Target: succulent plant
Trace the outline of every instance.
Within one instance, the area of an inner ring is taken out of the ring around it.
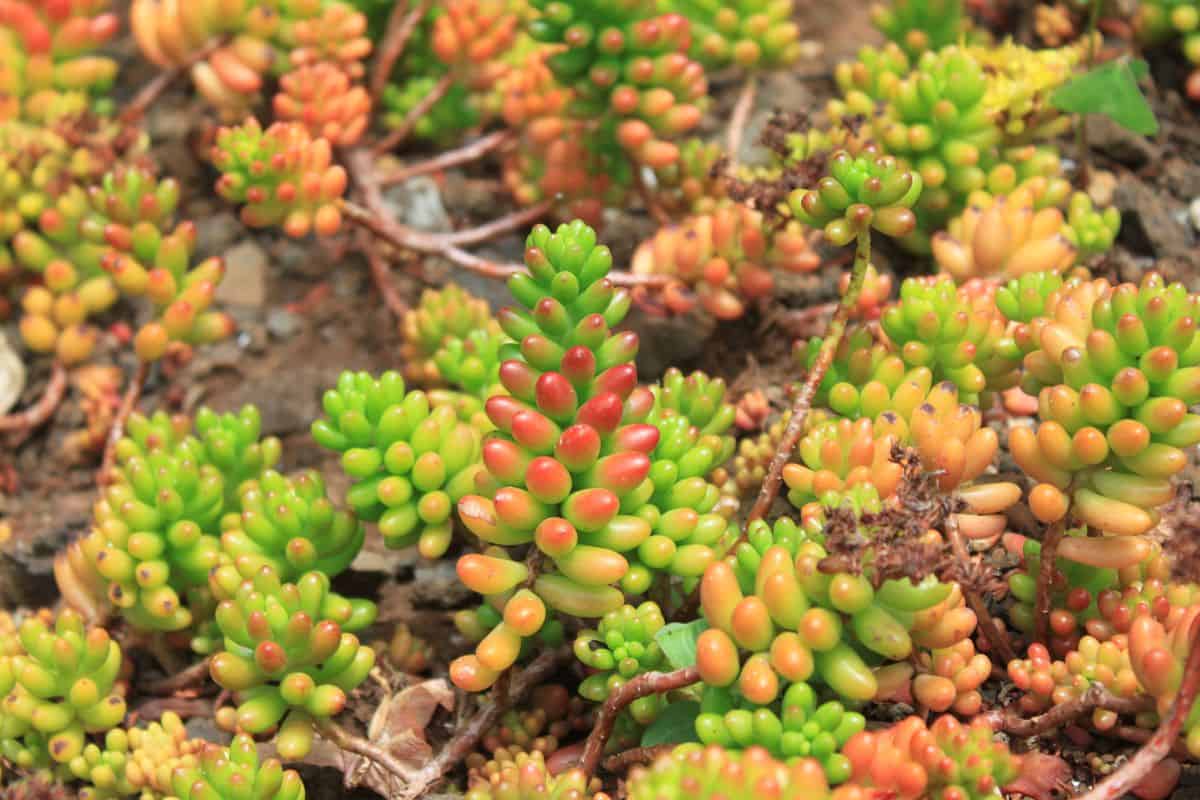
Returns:
[[[455,410],[449,406],[431,407],[429,396],[419,391],[406,392],[403,377],[391,371],[376,379],[367,374],[346,372],[340,377],[337,388],[327,392],[323,401],[326,417],[313,423],[313,436],[321,446],[342,453],[342,468],[354,482],[346,499],[361,518],[377,522],[387,546],[398,548],[416,544],[427,558],[440,557],[449,546],[452,532],[451,515],[456,503],[476,488],[476,475],[481,471],[479,430],[458,420]]]
[[[349,75],[330,63],[323,61],[310,66],[301,67],[283,76],[280,81],[280,91],[273,99],[273,110],[277,119],[285,122],[294,121],[304,125],[313,139],[322,138],[337,146],[348,147],[358,141],[368,126],[371,103],[365,88],[351,85]]]
[[[1115,207],[1109,207],[1102,210],[1096,209],[1091,199],[1086,193],[1077,192],[1071,196],[1068,208],[1067,220],[1061,232],[1077,247],[1080,261],[1085,261],[1110,250],[1119,231],[1121,220],[1119,212]]]
[[[276,746],[281,755],[290,760],[303,758],[311,749],[316,721],[336,715],[346,706],[347,694],[361,684],[375,663],[375,652],[346,630],[359,630],[375,620],[375,605],[365,600],[348,600],[329,591],[329,579],[323,572],[307,572],[294,583],[283,583],[272,568],[264,566],[216,608],[216,621],[224,637],[224,650],[211,657],[211,675],[220,686],[237,694],[237,726],[256,735],[278,728]]]
[[[573,768],[559,774],[551,773],[540,751],[529,752],[503,749],[496,752],[492,760],[470,772],[467,800],[535,800],[546,797],[600,800],[608,796],[599,792],[600,786],[598,779],[589,779],[581,769]]]
[[[819,762],[829,783],[840,784],[849,779],[850,763],[840,751],[851,737],[865,728],[866,721],[862,714],[849,710],[839,701],[831,700],[818,705],[817,695],[807,682],[791,683],[783,694],[777,711],[774,706],[760,707],[737,698],[728,690],[710,687],[704,690],[700,714],[696,720],[696,734],[704,745],[716,744],[729,749],[764,748],[774,757],[786,759],[811,758]]]
[[[703,68],[686,55],[690,39],[689,21],[677,13],[659,13],[653,4],[630,0],[614,3],[603,0],[537,0],[532,4],[543,13],[528,26],[531,34],[537,41],[566,45],[562,50],[549,57],[548,64],[560,83],[576,92],[578,106],[572,113],[583,118],[604,120],[615,128],[611,145],[622,148],[639,163],[656,169],[676,161],[680,150],[671,140],[687,133],[698,124],[707,87]]]
[[[222,175],[217,183],[216,192],[228,202],[242,205],[241,218],[245,224],[256,227],[280,225],[289,236],[299,237],[313,231],[320,235],[329,235],[337,231],[341,223],[339,204],[347,185],[346,170],[332,162],[332,152],[329,140],[312,137],[304,125],[296,122],[277,122],[264,131],[253,117],[238,127],[225,127],[218,131],[211,159]]]
[[[922,707],[938,713],[949,710],[967,717],[973,717],[983,709],[983,699],[979,689],[992,673],[992,661],[987,655],[977,652],[972,640],[966,639],[944,648],[937,648],[918,654],[918,671],[912,682],[912,695]]]
[[[912,207],[923,190],[923,179],[919,174],[905,169],[892,157],[881,155],[873,147],[867,147],[857,157],[842,149],[829,158],[829,174],[819,181],[815,189],[796,189],[789,198],[790,209],[802,223],[824,229],[825,236],[835,245],[846,245],[861,233],[873,228],[889,236],[903,237],[915,230],[916,222]]]
[[[769,296],[774,289],[773,268],[792,272],[810,272],[820,267],[820,259],[810,246],[803,230],[795,223],[775,232],[769,232],[761,214],[743,205],[721,205],[711,213],[685,219],[678,227],[660,229],[654,238],[642,244],[633,257],[632,270],[639,274],[663,274],[675,277],[681,285],[672,292],[668,304],[676,313],[688,310],[696,303],[689,296],[692,292],[707,311],[720,319],[733,319],[742,316],[747,304]]]
[[[1028,713],[1037,713],[1080,696],[1094,683],[1098,683],[1116,696],[1130,698],[1142,691],[1130,660],[1128,637],[1119,635],[1103,643],[1090,636],[1083,636],[1065,659],[1052,661],[1048,648],[1036,643],[1029,647],[1027,659],[1010,662],[1007,672],[1016,686],[1026,693],[1021,702],[1022,710]],[[1118,715],[1110,710],[1095,708],[1091,715],[1091,722],[1099,730],[1110,730],[1117,723]]]
[[[667,659],[654,637],[665,624],[662,612],[656,603],[646,602],[636,607],[625,605],[604,615],[595,629],[585,629],[574,639],[574,652],[578,660],[593,671],[579,686],[580,695],[593,702],[600,702],[626,682],[640,674],[661,669],[667,664]],[[633,701],[628,711],[638,723],[645,725],[653,721],[667,705],[666,695],[652,695]]]
[[[868,796],[855,787],[846,787],[830,792],[822,767],[815,759],[798,759],[787,764],[776,760],[763,748],[755,747],[742,752],[729,751],[717,746],[700,747],[687,745],[657,759],[650,767],[636,770],[631,774],[628,791],[631,800],[681,800],[686,797],[710,800],[725,798],[732,800],[749,800],[754,797],[773,798],[810,798],[814,800],[864,800]]]
[[[720,170],[722,151],[717,142],[706,142],[698,138],[689,138],[680,143],[680,155],[678,160],[655,171],[655,197],[663,209],[675,216],[682,217],[711,213],[726,197],[725,177]]]
[[[871,8],[871,22],[891,41],[902,47],[908,56],[917,58],[927,51],[936,51],[948,45],[958,44],[965,34],[973,33],[970,19],[964,12],[964,3],[960,0],[893,0],[886,4],[877,4]]]
[[[776,69],[789,66],[799,59],[801,51],[798,27],[792,20],[793,4],[790,0],[741,0],[728,4],[707,0],[687,0],[678,5],[692,25],[691,56],[709,68],[718,69],[733,64],[745,69]]]
[[[942,715],[929,727],[920,717],[910,717],[883,731],[859,733],[848,742],[845,752],[852,765],[853,780],[865,786],[885,787],[903,800],[915,800],[921,797],[960,797],[972,800],[1003,797],[1000,788],[1016,777],[1019,763],[1004,744],[993,741],[993,731],[985,720],[978,717],[967,726],[948,715]]]
[[[381,658],[394,669],[406,674],[422,674],[429,669],[433,656],[433,647],[426,641],[412,632],[406,623],[398,623],[389,639],[371,644],[378,654],[377,661]]]
[[[1098,530],[1132,537],[1146,532],[1155,524],[1155,508],[1173,496],[1170,479],[1187,461],[1182,451],[1200,439],[1200,418],[1188,413],[1188,406],[1198,400],[1200,346],[1194,332],[1195,300],[1180,284],[1166,284],[1158,273],[1147,273],[1140,285],[1072,280],[1046,298],[1045,315],[1015,329],[1014,338],[1025,354],[1023,388],[1039,397],[1039,429],[1014,429],[1009,442],[1016,463],[1042,483],[1033,513],[1051,521],[1068,510],[1062,493],[1069,488],[1071,515]]]
[[[42,748],[55,763],[66,764],[83,752],[89,734],[103,733],[120,724],[125,717],[125,702],[116,685],[122,666],[122,651],[103,628],[88,628],[79,614],[68,608],[59,612],[52,626],[38,616],[26,619],[18,629],[19,650],[0,658],[0,689],[5,696],[0,703],[0,736],[5,758],[24,766],[40,766]]]
[[[176,768],[170,775],[170,793],[180,800],[203,800],[214,797],[238,796],[243,793],[266,800],[305,800],[305,787],[298,773],[292,770],[284,770],[278,759],[260,760],[254,740],[245,734],[236,736],[227,748],[206,742],[195,764]]]

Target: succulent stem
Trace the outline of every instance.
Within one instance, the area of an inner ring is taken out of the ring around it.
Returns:
[[[52,373],[41,398],[32,406],[22,411],[0,416],[0,434],[28,432],[45,423],[52,416],[64,397],[67,384],[67,371],[57,359],[52,365]]]
[[[102,487],[112,482],[114,465],[116,457],[116,446],[123,436],[126,422],[136,406],[149,373],[150,362],[140,360],[137,369],[126,390],[109,431],[102,463],[96,474],[97,484]]]

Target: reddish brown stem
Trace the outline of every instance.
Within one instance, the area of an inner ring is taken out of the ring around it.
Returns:
[[[1190,713],[1200,687],[1200,618],[1193,622],[1189,631],[1189,651],[1179,689],[1166,715],[1153,735],[1128,761],[1089,791],[1078,796],[1077,800],[1117,800],[1140,784],[1156,765],[1169,755],[1176,744],[1183,726]]]
[[[413,177],[437,172],[474,161],[503,146],[513,140],[512,131],[502,130],[484,136],[456,149],[442,153],[435,157],[413,164],[405,166],[381,176],[378,180],[381,187],[403,182]]]
[[[397,1],[392,10],[383,39],[380,44],[370,80],[370,93],[373,103],[377,104],[389,81],[395,65],[430,5],[429,0],[425,0],[409,13],[407,2]]]
[[[398,326],[408,310],[408,305],[403,299],[394,281],[390,266],[385,258],[379,253],[376,242],[364,234],[362,238],[362,249],[367,259],[372,279],[387,308],[396,319]]]
[[[1040,557],[1040,567],[1036,585],[1035,626],[1036,641],[1044,644],[1049,642],[1050,634],[1050,619],[1052,586],[1056,569],[1056,557],[1058,546],[1063,536],[1066,525],[1065,516],[1047,529],[1041,544]]]
[[[988,644],[991,652],[998,656],[1005,665],[1016,659],[1016,655],[1001,625],[991,615],[985,600],[974,587],[965,582],[960,582],[966,602],[975,614],[978,624],[978,629]],[[957,518],[954,514],[947,514],[945,529],[955,557],[960,566],[965,570],[970,566],[972,558],[968,552],[960,530]]]
[[[1153,737],[1154,731],[1130,725],[1121,725],[1102,731],[1093,728],[1092,732],[1097,735],[1138,744],[1145,744]],[[1170,755],[1181,760],[1191,760],[1191,756],[1181,738],[1172,745]]]
[[[128,387],[115,416],[107,438],[103,459],[97,474],[97,483],[102,487],[111,483],[116,454],[116,447],[124,433],[125,423],[134,410],[148,376],[150,366],[148,362],[139,362],[136,372]]]
[[[604,770],[611,773],[621,773],[633,766],[650,764],[663,755],[671,752],[679,745],[673,744],[662,744],[646,747],[638,747],[627,750],[609,757],[602,762]]]
[[[22,411],[0,416],[0,433],[26,432],[37,428],[49,420],[64,398],[67,385],[67,371],[61,363],[55,361],[52,366],[52,373],[41,396],[35,404]]]
[[[1084,693],[1067,702],[1056,705],[1040,715],[1030,718],[1024,718],[1015,713],[1000,709],[987,712],[986,717],[994,729],[1021,737],[1032,737],[1054,730],[1070,723],[1098,708],[1121,714],[1133,715],[1149,710],[1153,706],[1145,697],[1123,698],[1115,696],[1099,683],[1092,683]]]
[[[317,729],[321,736],[345,751],[358,755],[376,764],[399,778],[406,781],[411,773],[411,769],[384,749],[359,736],[351,733],[329,718],[318,723]]]
[[[584,747],[580,765],[585,774],[589,776],[594,774],[603,754],[604,749],[619,713],[635,700],[655,694],[659,694],[688,686],[700,680],[698,670],[694,665],[667,673],[657,672],[644,673],[622,685],[618,690],[608,696]]]
[[[377,155],[387,152],[397,147],[406,140],[420,120],[437,102],[445,96],[453,84],[455,79],[453,72],[447,72],[439,80],[425,97],[407,113],[400,125],[381,140],[372,148],[372,152]]]
[[[737,166],[741,145],[748,119],[753,108],[758,89],[757,72],[751,71],[748,75],[739,93],[738,98],[732,111],[727,128],[727,151],[731,166]]]
[[[192,65],[206,59],[227,42],[227,37],[218,37],[205,46],[189,55],[183,63],[160,72],[140,90],[121,112],[121,119],[126,122],[134,122],[141,119],[145,113],[174,82],[188,71]]]
[[[513,230],[529,226],[547,213],[553,207],[553,200],[543,200],[535,205],[513,212],[482,225],[445,234],[440,238],[449,244],[459,246],[475,244],[482,242]]]
[[[190,688],[196,685],[205,683],[209,676],[209,662],[207,658],[191,665],[183,670],[170,675],[149,685],[146,690],[148,694],[163,695],[170,695],[180,690]]]
[[[843,337],[851,312],[857,303],[870,261],[870,232],[865,230],[859,235],[851,280],[827,329],[816,359],[797,394],[792,407],[791,416],[768,468],[759,494],[749,514],[748,521],[760,519],[768,512],[778,493],[782,477],[782,471],[802,434],[817,391],[829,369]]]
[[[570,654],[570,649],[562,648],[543,652],[512,678],[508,684],[503,704],[494,698],[491,702],[485,702],[464,727],[430,760],[414,773],[409,774],[399,800],[415,800],[426,795],[429,789],[441,781],[449,770],[462,763],[469,754],[475,750],[485,733],[492,728],[512,705],[520,702],[537,686],[546,680]]]

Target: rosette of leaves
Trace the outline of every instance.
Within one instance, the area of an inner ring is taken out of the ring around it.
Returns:
[[[878,427],[867,417],[852,421],[846,418],[821,422],[802,438],[796,447],[801,462],[791,462],[784,467],[783,478],[789,489],[788,500],[798,508],[831,492],[839,492],[860,484],[868,483],[876,489],[880,497],[886,499],[894,494],[903,476],[903,467],[891,459],[892,448],[900,442],[896,430],[889,431],[885,420]]]
[[[449,406],[431,407],[429,396],[419,391],[408,392],[399,373],[387,372],[377,379],[365,373],[345,372],[339,379],[337,388],[327,391],[323,399],[325,415],[311,426],[314,439],[322,446],[341,453],[343,470],[354,482],[347,494],[347,502],[362,519],[376,522],[387,546],[399,548],[417,544],[424,557],[436,558],[444,554],[450,543],[453,523],[451,515],[457,502],[476,489],[476,477],[480,470],[480,433],[475,427],[459,421],[454,409]]]
[[[577,659],[593,671],[580,685],[579,694],[589,701],[599,703],[631,679],[643,673],[662,669],[667,666],[667,659],[655,637],[666,624],[658,604],[648,601],[636,607],[625,605],[604,615],[595,629],[585,629],[576,637],[573,647]],[[664,694],[655,694],[634,701],[629,707],[629,713],[638,724],[647,725],[654,721],[669,702]]]
[[[1007,389],[1019,382],[1017,354],[1006,340],[1006,322],[989,295],[976,295],[957,287],[953,279],[943,276],[906,279],[901,285],[898,301],[887,308],[880,317],[881,327],[898,350],[900,357],[910,368],[923,367],[930,369],[935,381],[949,380],[954,383],[965,400],[977,403],[983,392]]]
[[[418,305],[405,314],[402,323],[403,342],[401,348],[401,357],[404,363],[403,374],[406,380],[418,385],[434,385],[444,379],[436,363],[436,355],[452,340],[464,340],[475,330],[499,331],[487,302],[455,284],[451,283],[439,289],[429,288],[422,291]]]
[[[552,232],[540,225],[528,237],[525,262],[530,271],[511,277],[508,287],[520,305],[502,310],[498,320],[512,342],[504,347],[499,379],[510,395],[492,395],[484,406],[496,430],[482,445],[486,474],[479,486],[494,486],[486,495],[469,495],[458,502],[458,513],[465,526],[487,543],[503,548],[532,544],[545,560],[535,573],[501,548],[496,555],[470,554],[459,559],[457,572],[466,585],[504,608],[504,620],[479,643],[475,654],[454,661],[450,674],[457,685],[476,691],[490,686],[518,657],[522,640],[539,632],[550,609],[585,618],[596,618],[623,605],[622,591],[614,587],[630,569],[625,553],[635,549],[651,535],[651,525],[637,513],[653,492],[650,455],[659,443],[659,429],[645,423],[622,424],[625,402],[635,391],[637,336],[631,332],[611,333],[629,309],[631,298],[607,279],[612,256],[587,226],[577,221]],[[532,586],[504,598],[528,582]],[[643,390],[647,408],[653,397]]]
[[[1129,632],[1129,647],[1130,661],[1138,681],[1155,701],[1158,713],[1165,716],[1178,693],[1191,643],[1190,632],[1200,611],[1200,604],[1194,602],[1162,622],[1150,615],[1140,615],[1134,619]],[[1190,754],[1200,753],[1200,726],[1190,714],[1183,727],[1184,742]]]
[[[307,571],[317,570],[332,578],[344,571],[359,553],[365,537],[363,527],[352,513],[338,509],[328,498],[323,480],[317,471],[310,470],[288,477],[267,469],[258,478],[244,482],[239,489],[239,517],[235,523],[223,526],[221,546],[224,553],[235,559],[246,559],[259,566],[270,566],[284,582],[294,580]]]
[[[176,768],[170,774],[169,790],[172,796],[182,800],[206,800],[210,798],[237,797],[244,794],[265,800],[304,800],[305,788],[299,773],[292,770],[284,770],[278,759],[260,760],[255,742],[250,736],[242,734],[235,737],[227,748],[206,742],[196,761]]]
[[[726,198],[725,178],[721,170],[722,149],[717,142],[707,142],[695,137],[684,140],[680,145],[680,156],[677,161],[655,171],[655,196],[661,207],[672,215],[680,217],[710,213]]]
[[[589,779],[581,769],[574,768],[558,774],[551,773],[541,752],[500,749],[488,763],[470,771],[468,780],[469,788],[465,795],[468,800],[535,800],[546,797],[555,797],[599,800],[607,796],[600,793],[600,781],[596,778]]]
[[[911,58],[919,58],[923,53],[959,43],[965,35],[972,32],[971,20],[964,12],[962,0],[892,0],[885,4],[876,4],[871,9],[871,21],[888,39],[901,47]]]
[[[977,651],[971,639],[965,639],[948,647],[919,652],[917,660],[917,673],[911,683],[912,695],[922,707],[935,712],[950,710],[965,717],[972,717],[982,711],[983,699],[979,689],[990,676],[992,669],[991,658]]]
[[[606,0],[536,0],[533,4],[541,13],[528,27],[535,40],[565,46],[546,60],[558,81],[575,92],[575,105],[570,112],[577,118],[596,122],[604,133],[603,147],[620,146],[640,164],[658,169],[675,161],[679,155],[678,146],[671,141],[697,126],[708,88],[703,68],[687,56],[691,35],[688,18],[676,13],[662,13],[652,4],[627,0],[615,4]]]
[[[173,711],[164,712],[161,721],[152,722],[143,728],[114,728],[105,735],[103,747],[93,743],[86,744],[82,753],[67,765],[71,775],[86,784],[79,794],[85,800],[101,800],[108,797],[124,797],[147,793],[171,793],[170,773],[179,768],[195,764],[196,759],[210,744],[200,739],[189,739],[182,720]]]
[[[790,66],[798,60],[801,50],[798,27],[792,19],[793,0],[739,0],[733,3],[720,3],[713,0],[687,0],[679,4],[679,8],[690,20],[692,31],[691,56],[712,70],[734,65],[746,69],[771,70]]]
[[[1031,273],[1061,273],[1074,264],[1079,250],[1076,244],[1079,238],[1058,209],[1051,207],[1035,211],[1033,194],[1025,187],[1007,196],[987,197],[988,205],[977,202],[986,199],[977,195],[963,213],[949,222],[947,230],[936,233],[931,240],[932,252],[940,269],[961,283],[974,278],[996,278],[1006,281]],[[1102,240],[1101,230],[1107,230],[1101,215],[1093,211],[1086,195],[1080,194],[1087,206],[1079,205],[1075,216],[1086,240],[1097,247]]]
[[[783,798],[798,797],[814,800],[863,800],[864,795],[852,787],[846,787],[830,792],[822,767],[815,759],[799,759],[786,763],[775,760],[764,748],[754,747],[742,752],[727,750],[718,746],[699,747],[684,746],[658,758],[649,768],[637,768],[631,774],[628,789],[630,800],[680,800],[684,798],[746,800],[757,797]]]
[[[789,196],[788,203],[794,215],[804,224],[822,229],[830,242],[840,247],[873,228],[891,237],[903,238],[916,229],[916,218],[911,207],[922,194],[923,180],[918,173],[904,168],[894,157],[881,155],[875,146],[865,146],[857,156],[840,149],[829,158],[827,175],[819,180],[813,189],[797,189]]]
[[[942,715],[929,727],[920,717],[910,717],[882,731],[863,731],[849,741],[844,752],[851,762],[853,780],[867,787],[884,787],[903,800],[914,800],[928,796],[956,796],[974,800],[1002,797],[1001,787],[1018,777],[1019,761],[1004,744],[994,741],[992,727],[980,716],[967,725],[958,722],[952,715]]]
[[[1022,712],[1035,714],[1043,712],[1054,705],[1062,704],[1080,696],[1095,682],[1117,697],[1133,698],[1142,690],[1130,659],[1128,638],[1121,635],[1104,642],[1085,634],[1063,660],[1053,660],[1045,645],[1035,643],[1028,648],[1028,658],[1011,661],[1007,667],[1008,675],[1015,685],[1025,693],[1021,700]],[[1117,724],[1118,714],[1107,709],[1095,708],[1090,716],[1092,724],[1099,730],[1109,730]]]
[[[87,628],[81,616],[72,610],[66,609],[59,612],[52,626],[37,616],[23,621],[17,634],[21,650],[0,660],[0,689],[8,688],[0,706],[0,728],[6,757],[19,764],[36,765],[39,760],[37,752],[42,746],[54,762],[65,765],[83,752],[89,734],[102,733],[121,724],[125,714],[125,701],[115,686],[123,663],[121,649],[102,628]]]
[[[310,66],[301,67],[283,76],[280,81],[280,92],[273,97],[273,110],[277,119],[284,121],[296,121],[306,126],[312,138],[324,138],[335,146],[347,147],[356,143],[367,128],[371,107],[370,97],[363,86],[352,85],[347,74],[329,62],[322,61]]]
[[[720,746],[730,750],[763,748],[774,757],[784,759],[809,758],[819,763],[829,784],[841,784],[849,778],[850,766],[848,759],[839,752],[850,738],[865,728],[866,721],[862,714],[849,710],[839,701],[832,700],[819,704],[816,693],[808,683],[798,682],[788,686],[779,705],[763,707],[748,703],[731,690],[709,687],[703,693],[700,713],[696,720],[696,734],[703,744]]]
[[[329,591],[329,577],[320,572],[307,572],[294,583],[283,583],[271,568],[263,567],[217,607],[215,620],[224,638],[224,649],[210,660],[211,677],[221,686],[237,695],[237,727],[255,735],[278,728],[276,746],[282,756],[290,760],[302,758],[310,751],[317,721],[339,714],[346,704],[347,694],[364,681],[375,662],[375,650],[361,644],[349,630],[360,630],[375,620],[376,608],[370,601],[346,599]]]
[[[1013,430],[1009,446],[1018,465],[1041,483],[1030,505],[1041,520],[1056,521],[1069,511],[1073,517],[1098,530],[1125,537],[1144,534],[1157,522],[1155,508],[1174,497],[1171,478],[1186,466],[1185,449],[1200,441],[1200,417],[1188,411],[1200,398],[1200,342],[1195,333],[1197,299],[1180,284],[1167,284],[1158,273],[1147,273],[1139,284],[1112,285],[1103,280],[1072,280],[1046,298],[1044,315],[1016,328],[1013,338],[1025,353],[1023,389],[1039,398],[1039,427]]]
[[[773,269],[791,272],[810,272],[820,267],[820,258],[809,245],[804,230],[794,223],[774,232],[770,231],[760,213],[740,203],[718,206],[713,212],[684,220],[678,227],[661,228],[654,238],[642,244],[634,254],[630,269],[637,274],[663,274],[675,277],[680,285],[668,294],[667,306],[677,313],[690,310],[697,299],[705,309],[719,319],[734,319],[742,316],[747,306],[770,296],[774,288]]]
[[[878,104],[887,102],[893,95],[900,81],[909,74],[912,64],[905,52],[892,41],[878,48],[867,45],[859,50],[857,60],[840,62],[835,68],[834,77],[842,97],[830,100],[828,107],[829,116],[836,123],[842,123],[853,117],[862,116],[871,119],[875,116]],[[793,157],[801,160],[813,154],[813,138],[821,139],[825,138],[811,133],[800,140],[793,138],[793,142],[806,145],[800,149],[793,148]]]
[[[342,167],[333,163],[332,149],[328,139],[312,137],[304,126],[295,122],[278,122],[264,130],[252,116],[239,126],[220,128],[211,155],[212,162],[222,174],[216,185],[216,192],[227,201],[242,206],[241,220],[251,227],[281,226],[289,236],[299,237],[313,231],[319,235],[330,235],[339,229],[341,222],[340,202],[347,186],[347,175]]]
[[[96,54],[117,32],[120,20],[105,1],[82,0],[54,3],[7,0],[0,9],[0,122],[22,118],[45,122],[46,114],[68,97],[73,103],[93,95],[103,95],[110,87],[118,69],[115,59]],[[105,104],[97,100],[102,111]]]

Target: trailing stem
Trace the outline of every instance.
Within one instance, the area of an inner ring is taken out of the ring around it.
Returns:
[[[180,690],[187,689],[199,684],[203,684],[209,678],[209,661],[207,658],[195,663],[181,671],[169,675],[163,679],[153,683],[146,690],[148,694],[163,695],[171,695]]]
[[[399,168],[380,177],[378,181],[382,187],[406,181],[410,178],[435,172],[462,165],[481,158],[491,152],[502,147],[514,139],[512,131],[502,130],[486,135],[456,149],[444,152],[435,157]]]
[[[672,752],[678,745],[671,743],[642,747],[635,747],[613,755],[605,759],[602,763],[604,770],[611,773],[621,773],[633,766],[649,764],[661,756]]]
[[[794,401],[789,421],[769,466],[759,494],[749,514],[749,521],[760,519],[767,513],[778,493],[784,468],[804,430],[806,421],[818,388],[826,375],[844,335],[851,311],[856,305],[864,282],[871,255],[870,230],[862,230],[857,237],[857,247],[851,280],[829,325],[816,359]]]
[[[1055,570],[1056,554],[1066,527],[1066,515],[1048,528],[1041,544],[1040,559],[1040,567],[1036,585],[1035,630],[1036,642],[1045,643],[1049,642],[1050,628],[1051,593]]]
[[[124,434],[125,423],[136,407],[149,373],[150,363],[139,361],[138,367],[124,395],[115,415],[107,437],[103,459],[96,476],[97,482],[101,487],[111,484],[116,455],[116,446]]]
[[[601,709],[594,726],[586,742],[581,758],[580,767],[588,777],[594,774],[600,762],[605,747],[619,713],[634,701],[650,695],[663,693],[688,686],[700,680],[698,669],[693,665],[667,673],[657,672],[644,673],[627,682],[616,691],[609,695]]]
[[[1076,800],[1117,800],[1140,784],[1156,765],[1169,755],[1176,744],[1183,726],[1190,713],[1200,687],[1200,619],[1193,622],[1189,634],[1190,647],[1179,689],[1167,713],[1152,736],[1128,761],[1089,791],[1079,796]]]
[[[408,310],[408,306],[401,296],[396,286],[389,264],[379,251],[376,242],[365,233],[361,234],[362,250],[367,259],[372,279],[386,306],[396,320],[398,325]]]
[[[415,8],[410,11],[407,3],[402,0],[395,4],[389,17],[384,37],[380,45],[370,80],[370,93],[372,102],[377,104],[390,79],[393,69],[418,25],[428,10],[430,4],[429,0],[424,0]]]
[[[399,126],[376,144],[371,150],[377,155],[390,151],[405,141],[419,122],[434,105],[445,96],[452,86],[455,79],[452,72],[448,72],[443,75],[426,96],[409,111]]]
[[[1098,708],[1116,713],[1134,715],[1151,709],[1152,704],[1146,702],[1145,698],[1123,698],[1115,696],[1099,683],[1093,683],[1082,694],[1066,702],[1054,706],[1042,714],[1031,718],[1024,718],[1017,714],[1001,709],[995,709],[986,713],[986,717],[994,729],[1019,737],[1033,737],[1063,727]]]
[[[1006,664],[1015,659],[1016,655],[1001,624],[991,616],[986,602],[976,587],[968,581],[960,581],[966,602],[976,616],[979,630],[990,649],[994,653]],[[972,559],[966,547],[955,514],[946,514],[945,531],[950,541],[953,554],[964,574],[968,572]]]
[[[41,396],[35,404],[22,411],[0,416],[0,434],[29,432],[42,425],[50,418],[61,403],[65,394],[67,383],[67,373],[65,367],[56,360],[52,366],[52,373]]]

